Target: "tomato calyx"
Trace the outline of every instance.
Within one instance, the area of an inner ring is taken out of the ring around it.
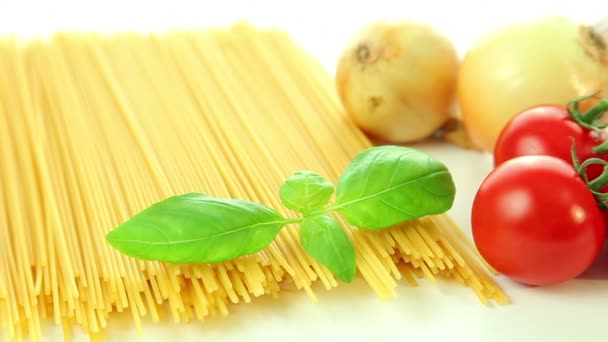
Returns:
[[[578,123],[581,126],[593,131],[598,131],[607,127],[608,127],[608,123],[601,123],[603,116],[608,110],[608,98],[605,98],[582,114],[580,108],[580,103],[591,98],[597,97],[598,93],[584,96],[569,101],[567,105],[568,112],[574,121]]]

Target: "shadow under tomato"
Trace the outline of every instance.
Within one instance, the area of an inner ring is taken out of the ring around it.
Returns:
[[[578,277],[580,279],[608,280],[608,241],[606,241],[603,246],[603,247],[595,261],[587,270]]]
[[[606,240],[603,245],[601,250],[593,264],[584,272],[574,279],[587,280],[608,280],[608,240]],[[533,289],[542,293],[569,293],[572,291],[580,293],[580,288],[583,283],[572,281],[567,281],[551,285],[541,285],[543,286],[525,284],[517,282],[508,278],[502,281],[509,282],[509,286],[521,289]],[[559,265],[555,265],[555,267],[559,267]]]

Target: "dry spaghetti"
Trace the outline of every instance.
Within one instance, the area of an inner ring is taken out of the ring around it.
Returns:
[[[161,36],[130,34],[107,36],[88,34],[56,34],[52,39],[21,42],[9,37],[0,41],[0,227],[0,325],[11,337],[18,340],[27,335],[36,340],[41,339],[40,322],[49,319],[63,326],[67,337],[78,324],[94,338],[101,337],[112,312],[128,311],[139,329],[144,315],[156,323],[166,318],[178,322],[227,315],[231,305],[267,295],[277,296],[282,288],[292,286],[314,297],[313,284],[318,283],[328,290],[339,285],[331,273],[301,250],[296,227],[286,227],[269,247],[257,254],[218,264],[174,265],[130,259],[113,250],[104,240],[106,233],[135,213],[168,196],[188,192],[203,192],[218,196],[246,199],[282,209],[276,193],[281,181],[298,169],[312,169],[335,181],[354,155],[372,144],[344,115],[330,79],[318,62],[309,56],[282,31],[261,31],[243,24],[224,30],[167,33]],[[380,298],[390,298],[401,279],[415,285],[418,278],[451,278],[471,288],[482,302],[506,303],[508,299],[491,278],[465,238],[446,214],[408,222],[383,231],[363,231],[347,228],[358,255],[358,271]]]

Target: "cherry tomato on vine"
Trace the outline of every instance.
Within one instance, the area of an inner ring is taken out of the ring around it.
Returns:
[[[593,148],[608,140],[608,135],[603,131],[592,130],[579,124],[572,116],[567,107],[555,105],[540,105],[525,110],[513,117],[501,131],[494,150],[494,162],[497,166],[512,158],[525,155],[547,155],[559,158],[571,164],[572,163],[571,150],[573,137],[579,160],[583,161],[589,158],[596,157],[608,160],[608,154],[601,155],[593,151]],[[590,166],[587,170],[588,179],[594,179],[601,174],[603,167],[597,164]]]
[[[572,166],[564,161],[552,156],[537,155],[518,157],[507,161],[495,168],[483,181],[474,199],[471,219],[474,241],[483,258],[498,271],[516,281],[531,285],[544,285],[562,282],[580,275],[592,264],[601,249],[605,236],[604,219],[593,195]]]

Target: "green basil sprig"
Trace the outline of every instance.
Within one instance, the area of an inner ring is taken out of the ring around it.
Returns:
[[[276,210],[257,203],[236,199],[217,198],[205,194],[191,193],[170,197],[152,205],[129,219],[108,234],[107,239],[112,246],[126,255],[143,260],[154,260],[175,263],[213,263],[231,260],[240,256],[256,253],[268,246],[286,224],[299,223],[301,244],[304,250],[345,282],[352,282],[356,273],[356,252],[343,228],[329,213],[339,213],[352,225],[365,229],[380,229],[423,216],[442,213],[451,208],[455,194],[455,187],[451,175],[445,165],[422,152],[408,147],[386,145],[366,149],[357,155],[341,176],[335,189],[336,199],[332,205],[328,204],[335,191],[333,184],[318,174],[311,171],[297,171],[284,182],[279,189],[279,195],[283,205],[302,214],[297,218],[285,218]]]

